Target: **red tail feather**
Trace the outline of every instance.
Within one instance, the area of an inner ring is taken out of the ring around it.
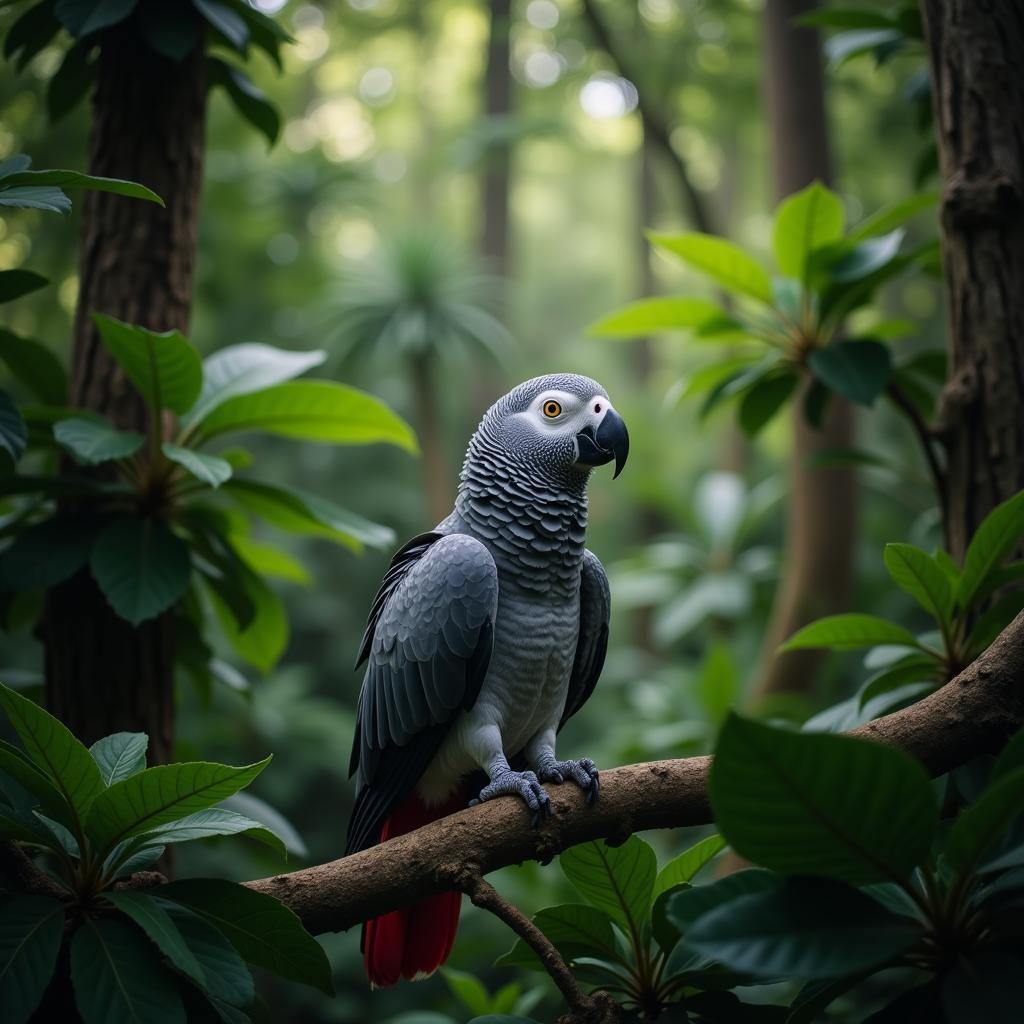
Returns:
[[[367,976],[374,987],[395,985],[402,976],[413,981],[431,974],[449,957],[456,936],[461,900],[459,891],[440,894],[422,902],[368,921],[363,927],[362,946]],[[382,827],[380,841],[408,833],[421,826],[461,809],[465,802],[460,793],[442,805],[427,807],[414,792],[394,810]]]

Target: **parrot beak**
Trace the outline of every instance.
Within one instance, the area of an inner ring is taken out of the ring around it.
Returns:
[[[620,474],[626,462],[629,449],[629,438],[627,429],[623,420],[613,408],[609,407],[595,432],[593,427],[589,426],[575,436],[578,452],[577,463],[588,466],[600,466],[615,460],[615,471],[613,479]]]

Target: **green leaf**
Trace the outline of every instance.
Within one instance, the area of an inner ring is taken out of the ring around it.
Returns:
[[[623,845],[613,848],[600,841],[578,845],[563,852],[558,859],[562,871],[578,891],[595,907],[603,911],[632,934],[639,934],[640,925],[648,916],[657,869],[656,856],[651,846],[634,834]]]
[[[796,977],[802,979],[825,979],[882,965],[914,946],[924,934],[923,926],[910,918],[895,916],[874,900],[853,887],[825,879],[788,880],[770,891],[740,897],[699,918],[686,933],[686,944],[726,967],[764,977]]]
[[[754,438],[768,424],[794,392],[798,381],[797,373],[790,371],[784,371],[766,376],[757,381],[743,396],[739,406],[738,417],[741,428],[747,437]]]
[[[61,793],[43,772],[37,769],[20,750],[0,739],[0,781],[5,776],[12,780],[43,807],[48,815],[66,824],[74,822],[73,815]]]
[[[782,273],[798,281],[806,281],[811,252],[842,238],[845,221],[843,206],[839,197],[820,182],[816,181],[806,188],[790,196],[780,204],[775,214],[773,244],[777,263]]]
[[[858,241],[890,232],[920,212],[933,209],[937,205],[939,194],[937,190],[930,190],[893,203],[881,209],[868,217],[853,229],[848,237],[850,241]]]
[[[685,889],[669,896],[667,917],[684,935],[698,919],[718,908],[746,896],[774,890],[783,883],[777,875],[759,868],[740,870],[708,884]]]
[[[308,857],[308,850],[304,841],[295,826],[277,809],[262,799],[248,792],[238,792],[223,802],[221,806],[251,818],[276,835],[282,840],[288,853],[303,857]],[[216,673],[217,665],[224,666],[215,659],[212,667]]]
[[[47,519],[28,527],[18,534],[11,545],[0,556],[0,588],[16,592],[48,589],[67,579],[87,563],[96,535],[96,525],[86,518],[66,519]]]
[[[172,461],[184,467],[191,475],[212,488],[216,488],[229,479],[232,474],[232,467],[227,461],[216,456],[196,451],[169,443],[163,443],[162,448],[163,454]]]
[[[957,958],[951,970],[943,977],[941,990],[944,1019],[948,1024],[1018,1024],[1020,1016],[1020,958],[998,950],[970,951]],[[902,1016],[902,1020],[912,1020],[910,1016]]]
[[[866,29],[862,30],[852,30],[836,34],[826,41],[825,48],[831,70],[837,69],[851,59],[882,47],[904,44],[906,38],[900,29]]]
[[[207,58],[208,80],[210,86],[219,85],[225,90],[239,114],[266,137],[269,146],[273,146],[279,133],[281,118],[277,109],[243,72],[216,57]]]
[[[655,899],[669,889],[684,883],[690,883],[700,870],[710,862],[726,845],[725,840],[720,835],[714,834],[703,839],[673,859],[660,871],[655,880],[651,899]]]
[[[205,359],[203,363],[203,386],[197,401],[181,420],[185,426],[202,421],[206,416],[229,398],[262,390],[286,382],[323,363],[327,354],[322,350],[295,352],[257,343],[244,343],[223,348]]]
[[[66,374],[60,361],[49,348],[37,341],[21,337],[0,327],[0,357],[6,364],[12,375],[31,391],[34,397],[46,404],[60,405],[64,402],[67,388]]]
[[[55,439],[83,465],[93,465],[112,460],[127,458],[139,450],[145,442],[144,435],[135,431],[120,431],[107,420],[99,418],[74,417],[56,422],[52,428]]]
[[[121,841],[211,807],[249,784],[269,764],[270,757],[242,768],[204,762],[187,762],[150,768],[117,782],[99,795],[93,804],[86,823],[86,830],[98,850],[108,850]]]
[[[543,909],[534,916],[533,921],[566,960],[574,960],[581,957],[593,957],[615,962],[621,959],[616,943],[611,918],[602,910],[582,904],[565,904]],[[519,939],[511,950],[496,961],[495,966],[521,966],[543,971],[543,967],[532,948]]]
[[[1015,818],[1024,811],[1024,767],[1018,767],[996,780],[975,803],[961,812],[949,832],[945,846],[945,857],[961,876],[969,873]]]
[[[656,331],[696,328],[723,316],[720,307],[707,300],[696,298],[653,298],[636,301],[604,317],[589,328],[588,334],[595,337],[612,338],[637,338]]]
[[[32,4],[6,31],[3,49],[4,58],[16,57],[16,70],[19,75],[28,63],[50,43],[61,27],[48,4]],[[22,153],[0,163],[0,178],[30,165],[30,159]]]
[[[811,648],[827,648],[837,650],[853,650],[883,644],[903,645],[915,647],[920,646],[914,635],[904,628],[876,617],[857,613],[846,613],[822,618],[799,630],[779,648],[784,651]]]
[[[179,0],[147,0],[139,8],[138,23],[140,33],[148,46],[156,52],[175,61],[180,61],[194,50],[200,35],[200,23],[191,17],[182,17]]]
[[[966,552],[960,585],[957,591],[957,603],[965,610],[971,607],[976,595],[1004,558],[1024,535],[1024,490],[999,505],[988,514],[977,528]]]
[[[772,292],[770,278],[762,266],[741,249],[725,239],[697,232],[689,232],[678,235],[668,235],[649,232],[648,237],[654,245],[679,257],[685,262],[709,276],[728,291],[751,297],[768,306],[772,305]]]
[[[16,896],[3,902],[0,914],[0,982],[5,1024],[24,1024],[38,1007],[53,974],[61,945],[64,922],[64,908],[57,900],[40,896]]]
[[[155,617],[175,603],[187,589],[191,573],[191,562],[187,546],[160,521],[149,518],[126,516],[115,520],[100,533],[92,549],[90,563],[92,574],[115,612],[133,625]]]
[[[299,535],[322,537],[342,544],[357,552],[365,545],[376,548],[385,548],[394,542],[394,532],[388,528],[371,522],[323,498],[292,488],[286,489],[250,480],[236,479],[225,486],[225,492],[248,511],[261,517],[271,524]]]
[[[73,36],[80,37],[121,22],[132,12],[140,0],[57,0],[54,9],[59,20]]]
[[[29,186],[6,187],[6,182],[0,182],[0,207],[39,209],[65,214],[71,211],[71,203],[67,196],[58,188]]]
[[[219,622],[226,638],[239,656],[264,673],[269,673],[287,648],[289,633],[287,614],[277,594],[261,579],[249,571],[240,577],[246,597],[251,604],[253,612],[252,620],[243,628],[239,627],[234,611],[228,606],[219,590],[212,587],[208,578],[204,577]]]
[[[28,431],[24,419],[11,398],[6,392],[0,390],[0,449],[8,452],[12,460],[16,462],[24,452],[28,442]]]
[[[155,894],[190,908],[215,925],[231,942],[247,962],[267,969],[287,979],[316,987],[333,996],[330,966],[321,946],[303,928],[297,916],[274,898],[241,885],[218,879],[190,879],[170,883],[155,890]]]
[[[245,53],[249,38],[249,32],[246,22],[239,14],[215,0],[192,0],[192,4],[207,22],[212,26],[240,53]]]
[[[106,347],[153,411],[167,408],[180,415],[195,403],[202,387],[202,366],[196,350],[178,331],[158,333],[96,313],[92,316]]]
[[[202,968],[166,908],[175,906],[143,892],[127,891],[107,891],[103,895],[113,906],[139,926],[160,951],[175,967],[202,987],[205,980]]]
[[[166,971],[149,944],[139,941],[136,931],[120,921],[88,918],[71,939],[71,977],[77,1007],[84,1024],[185,1024],[185,1012],[171,974]]]
[[[475,1015],[487,1013],[491,1000],[489,990],[475,976],[466,972],[454,970],[450,968],[442,968],[441,972],[453,994],[466,1008],[469,1012]]]
[[[84,99],[91,89],[95,80],[95,63],[93,59],[93,46],[91,42],[77,42],[66,51],[58,68],[50,77],[46,89],[46,104],[50,123],[53,124],[69,113]],[[54,191],[62,195],[64,191],[54,186]],[[53,172],[35,172],[44,174]]]
[[[94,176],[70,170],[26,170],[4,178],[0,183],[0,187],[22,186],[66,189],[75,188],[83,188],[93,191],[106,192],[149,201],[165,206],[163,200],[151,190],[140,184],[125,180]]]
[[[923,682],[936,682],[937,663],[923,656],[916,656],[908,659],[902,659],[899,664],[874,676],[865,683],[858,695],[858,705],[860,710],[864,710],[875,698],[914,683]]]
[[[252,571],[261,576],[268,576],[297,583],[308,587],[312,582],[312,577],[304,565],[289,553],[274,546],[253,541],[247,537],[233,535],[231,540],[239,556]]]
[[[785,874],[822,875],[856,884],[877,881],[903,881],[927,855],[939,820],[931,783],[920,764],[901,751],[867,740],[820,733],[799,733],[766,725],[732,714],[722,728],[710,773],[709,794],[720,831],[737,853],[753,862]]]
[[[826,271],[831,284],[850,285],[861,281],[891,264],[898,255],[905,233],[900,227],[886,235],[865,240],[851,247],[845,248],[838,260],[830,264]]]
[[[27,698],[0,683],[0,702],[33,763],[45,774],[80,818],[84,819],[104,785],[99,771],[89,752],[60,721]]]
[[[148,744],[148,736],[142,733],[118,732],[98,740],[90,747],[90,752],[100,771],[104,785],[110,786],[145,769]]]
[[[282,839],[260,822],[232,811],[217,807],[197,812],[170,824],[161,826],[146,834],[146,845],[152,842],[166,845],[219,836],[246,834],[268,846],[283,859],[287,859],[287,851]]]
[[[410,427],[378,399],[355,388],[327,381],[295,381],[226,399],[201,422],[202,436],[209,438],[232,431],[258,431],[290,437],[336,444],[393,443],[411,452],[417,451],[416,441]]]
[[[14,300],[48,285],[49,281],[37,273],[23,269],[11,269],[9,270],[0,270],[0,303],[4,303]]]
[[[953,587],[945,570],[927,553],[909,544],[888,543],[884,552],[884,561],[890,576],[898,586],[917,600],[921,607],[935,617],[938,622],[948,625],[952,611],[954,598]]]
[[[824,348],[815,348],[808,357],[808,365],[815,377],[833,391],[855,402],[870,406],[885,389],[892,373],[891,359],[888,348],[879,342],[869,340],[838,341]]]

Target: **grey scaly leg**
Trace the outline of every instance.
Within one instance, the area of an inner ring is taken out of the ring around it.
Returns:
[[[537,776],[541,782],[561,783],[570,778],[586,792],[588,804],[593,804],[598,799],[600,791],[599,773],[594,762],[588,758],[558,761],[554,749],[554,731],[547,731],[534,740],[526,749],[527,760],[534,766]]]

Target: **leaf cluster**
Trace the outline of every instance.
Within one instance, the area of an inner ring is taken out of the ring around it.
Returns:
[[[201,761],[145,768],[146,735],[119,732],[85,748],[61,722],[18,693],[0,685],[0,701],[23,746],[0,744],[0,837],[42,854],[63,895],[0,895],[0,1003],[10,1024],[21,1024],[34,1014],[53,978],[62,947],[66,947],[76,1007],[85,1024],[114,1024],[144,1020],[158,1024],[181,1022],[198,999],[217,1020],[240,1024],[258,1009],[249,963],[272,971],[286,978],[332,992],[329,966],[322,949],[304,929],[296,916],[275,899],[223,879],[191,879],[139,890],[121,887],[116,883],[154,864],[168,845],[214,836],[246,834],[285,855],[284,841],[265,824],[218,805],[251,783],[271,759],[239,768]]]

